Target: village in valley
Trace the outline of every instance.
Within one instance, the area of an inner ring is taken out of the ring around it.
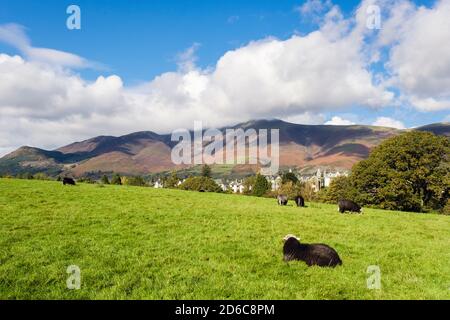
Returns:
[[[331,183],[335,178],[343,176],[349,176],[350,170],[331,168],[314,168],[317,170],[308,170],[306,173],[295,168],[290,168],[287,172],[293,173],[302,184],[309,185],[314,192],[317,192],[324,188],[329,187]],[[238,194],[244,193],[246,187],[245,184],[245,178],[236,179],[217,178],[219,179],[214,179],[215,183],[221,188],[223,192],[228,192]],[[281,172],[274,176],[265,176],[271,187],[271,191],[278,191],[282,185],[282,174]],[[164,180],[159,178],[154,181],[152,186],[157,189],[161,188],[165,188]],[[187,179],[180,179],[177,186],[179,186]]]

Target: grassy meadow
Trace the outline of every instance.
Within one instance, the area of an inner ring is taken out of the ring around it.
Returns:
[[[336,205],[307,203],[307,208],[296,208],[291,201],[288,207],[278,207],[275,199],[135,187],[90,185],[82,184],[72,187],[55,182],[0,179],[0,299],[450,299],[450,216],[365,209],[363,215],[339,214]],[[282,237],[291,232],[307,243],[325,243],[335,248],[343,261],[343,265],[336,268],[307,267],[303,262],[284,263],[282,259]],[[367,267],[374,264],[381,268],[381,290],[369,290],[366,285]],[[78,265],[81,270],[81,290],[66,289],[68,265]]]

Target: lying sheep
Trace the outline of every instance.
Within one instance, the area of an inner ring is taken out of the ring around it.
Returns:
[[[301,244],[298,238],[293,235],[287,235],[284,239],[284,248],[283,246],[284,261],[300,260],[305,262],[309,266],[317,265],[324,267],[334,267],[337,265],[341,265],[342,261],[336,251],[332,248],[327,245],[323,244]]]

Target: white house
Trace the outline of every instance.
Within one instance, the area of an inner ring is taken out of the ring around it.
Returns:
[[[163,188],[163,185],[161,181],[159,180],[157,180],[154,185],[154,188]]]
[[[245,188],[242,182],[243,181],[239,181],[235,180],[235,181],[230,183],[229,186],[229,187],[233,192],[234,193],[243,193],[243,192]]]
[[[275,177],[266,177],[266,178],[271,186],[271,190],[274,191],[278,190],[281,186],[282,182],[282,178],[279,176]]]

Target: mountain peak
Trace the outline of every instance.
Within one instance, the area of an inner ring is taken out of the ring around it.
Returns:
[[[23,172],[45,172],[53,174],[64,172],[75,175],[82,175],[94,172],[115,172],[123,174],[148,174],[180,168],[171,162],[171,152],[173,145],[169,135],[160,135],[151,131],[140,131],[117,137],[111,136],[100,136],[65,146],[53,151],[48,151],[27,146],[22,147],[0,159],[0,174],[5,173],[11,174]],[[404,131],[395,129],[360,125],[348,126],[314,125],[304,125],[291,123],[278,119],[259,119],[241,123],[230,128],[256,129],[257,133],[261,129],[278,129],[280,140],[280,163],[282,167],[330,167],[348,169],[355,163],[367,157],[371,149],[384,140]],[[440,135],[450,136],[450,122],[432,124],[415,129],[417,130],[430,131]],[[250,173],[239,167],[239,175]],[[231,172],[236,169],[230,168]]]

